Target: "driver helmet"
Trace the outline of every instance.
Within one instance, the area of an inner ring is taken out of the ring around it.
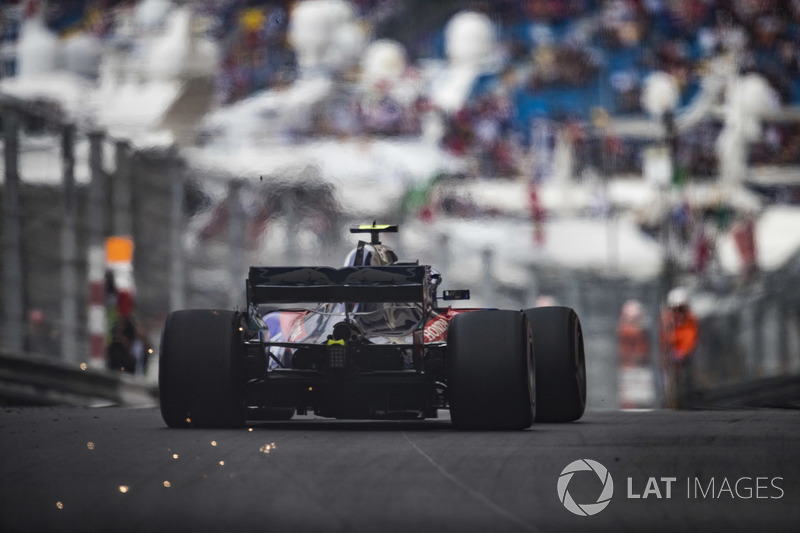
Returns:
[[[420,322],[422,309],[420,304],[374,303],[356,303],[348,305],[349,311],[362,314],[353,318],[355,322],[361,330],[389,337],[395,336],[398,331],[402,331],[403,335],[410,334],[411,330]],[[390,266],[398,264],[398,258],[393,249],[386,245],[369,243],[360,240],[356,249],[352,250],[347,256],[344,263],[344,267],[363,266]],[[442,279],[437,271],[431,270],[428,289],[435,299],[436,288]]]
[[[671,290],[668,295],[667,300],[667,307],[674,308],[687,307],[689,303],[689,297],[688,290],[683,287],[676,287]]]
[[[625,302],[621,311],[621,321],[638,324],[642,322],[645,316],[644,308],[638,300],[634,299],[630,299]]]
[[[361,241],[358,246],[347,255],[344,264],[345,267],[352,266],[389,266],[397,263],[398,258],[394,251],[388,246],[381,244],[372,244]]]

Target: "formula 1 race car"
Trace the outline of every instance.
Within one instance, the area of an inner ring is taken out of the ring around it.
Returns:
[[[583,416],[586,398],[585,356],[580,321],[574,310],[566,307],[544,307],[521,310],[469,309],[438,306],[440,274],[430,266],[399,262],[393,250],[379,241],[380,233],[397,232],[397,226],[371,224],[350,229],[353,233],[371,233],[370,242],[359,241],[342,268],[318,267],[251,267],[246,281],[247,310],[185,310],[172,312],[167,318],[161,340],[159,380],[161,414],[169,427],[240,427],[248,420],[288,420],[296,413],[344,419],[371,419],[436,418],[439,409],[449,409],[453,426],[462,429],[525,429],[535,421],[570,422]],[[468,290],[443,291],[442,300],[463,300],[469,297]]]

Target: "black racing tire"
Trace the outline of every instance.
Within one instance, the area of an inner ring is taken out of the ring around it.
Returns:
[[[159,384],[160,406],[163,419],[170,428],[195,427],[218,428],[242,427],[245,422],[245,404],[240,372],[242,360],[242,315],[236,312],[221,310],[184,310],[172,312],[168,315],[162,334],[159,361]]]
[[[563,423],[580,419],[585,411],[587,389],[586,384],[585,355],[582,331],[579,318],[573,309],[566,307],[554,306],[528,309],[524,311],[531,325],[533,336],[534,355],[537,367],[536,380],[536,422],[548,422]]]
[[[452,423],[457,429],[480,430],[519,430],[531,427],[535,414],[535,372],[530,329],[526,316],[518,311],[487,310],[463,313],[454,317],[448,330],[447,351],[447,376],[449,405]]]

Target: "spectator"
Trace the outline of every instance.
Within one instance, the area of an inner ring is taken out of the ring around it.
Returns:
[[[132,315],[119,315],[117,320],[112,324],[111,333],[111,342],[107,349],[107,367],[111,370],[116,370],[138,375],[143,375],[146,371],[151,350],[151,346],[144,332],[135,321]]]
[[[655,399],[653,374],[649,362],[650,340],[645,327],[645,315],[644,310],[640,302],[636,300],[627,300],[622,308],[617,329],[618,345],[618,373],[619,383],[618,392],[619,404],[622,409],[645,408],[652,407]]]
[[[134,341],[136,337],[136,330],[133,322],[130,316],[120,315],[116,321],[112,324],[111,331],[111,342],[107,349],[107,365],[110,370],[116,370],[131,373],[135,373],[136,369],[136,358],[132,349]]]
[[[699,334],[699,325],[696,316],[690,309],[687,290],[679,286],[670,292],[667,299],[667,308],[661,313],[660,332],[662,363],[665,376],[666,403],[668,407],[679,409],[691,408],[694,404],[694,387],[692,370],[693,356]]]
[[[24,351],[27,353],[44,356],[58,356],[58,350],[57,335],[48,322],[44,313],[39,309],[32,309],[29,313],[26,335],[24,341]]]

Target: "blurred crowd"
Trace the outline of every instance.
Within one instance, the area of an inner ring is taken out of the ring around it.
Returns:
[[[454,154],[478,156],[481,174],[506,174],[520,171],[514,154],[522,154],[534,141],[531,124],[539,118],[569,125],[581,169],[588,162],[612,172],[641,171],[641,140],[616,138],[603,128],[597,117],[642,114],[641,91],[648,73],[666,71],[678,82],[683,106],[698,94],[704,77],[718,57],[734,53],[739,72],[759,72],[778,93],[783,104],[800,104],[800,3],[796,0],[503,0],[478,4],[449,2],[436,9],[417,1],[359,0],[351,3],[355,20],[369,38],[398,37],[406,50],[407,64],[398,81],[364,85],[353,68],[332,72],[340,90],[315,115],[307,135],[408,135],[422,132],[431,113],[440,112],[444,130],[437,140]],[[219,44],[221,57],[216,77],[217,100],[228,105],[265,89],[279,90],[292,84],[299,76],[298,59],[289,35],[291,11],[298,3],[285,0],[200,0],[190,6],[207,21],[206,33]],[[456,11],[469,8],[484,12],[496,26],[496,59],[480,73],[461,109],[443,111],[431,103],[430,89],[420,74],[425,61],[446,61],[445,36],[447,19]],[[102,38],[113,37],[118,19],[114,13],[137,4],[130,0],[78,0],[46,3],[32,0],[27,5],[46,4],[48,27],[62,35],[82,29]],[[711,117],[680,138],[678,161],[691,175],[708,176],[717,172],[713,144],[722,125]],[[800,128],[795,124],[770,124],[752,152],[754,163],[800,163]],[[0,21],[4,43],[16,39],[20,22],[8,15],[23,2],[9,2]],[[4,74],[13,74],[13,62],[6,46],[3,56]],[[412,95],[397,96],[396,84],[413,87]],[[392,19],[407,29],[396,36],[390,31]],[[605,151],[602,161],[595,156]]]
[[[296,78],[296,60],[292,49],[287,42],[288,13],[284,6],[277,5],[266,8],[248,8],[237,10],[235,4],[214,9],[209,13],[218,23],[217,30],[225,51],[218,77],[218,86],[222,103],[228,104],[245,97],[255,91],[272,87],[279,87],[290,83]]]

